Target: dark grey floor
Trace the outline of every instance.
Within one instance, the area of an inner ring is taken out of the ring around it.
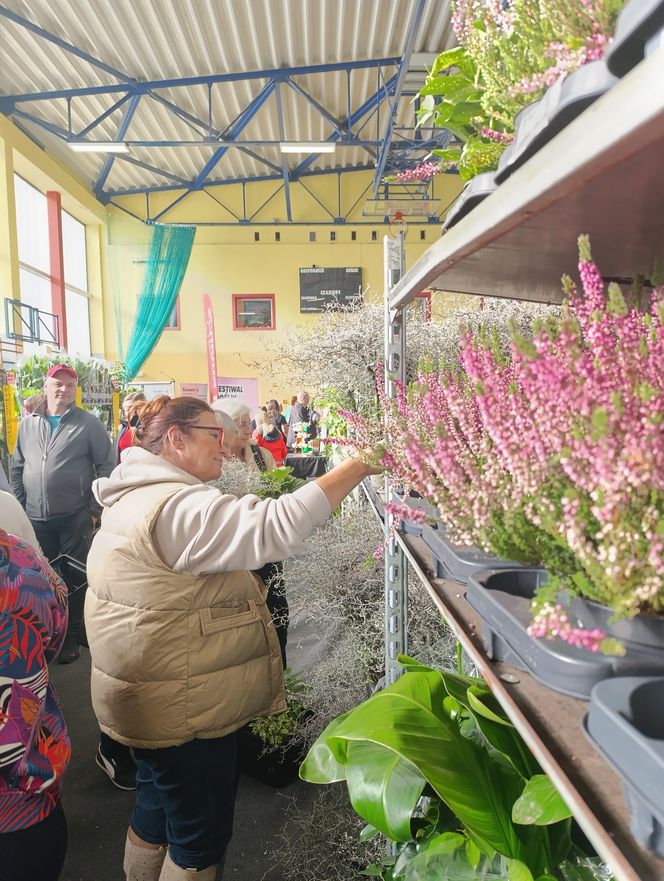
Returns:
[[[62,703],[72,742],[72,759],[65,778],[63,802],[69,826],[69,848],[61,881],[124,881],[122,857],[128,818],[133,802],[133,794],[116,790],[94,762],[98,733],[90,702],[89,689],[90,660],[87,650],[82,649],[80,661],[68,666],[52,665],[51,676]],[[240,881],[283,881],[283,876],[274,866],[272,851],[280,844],[280,834],[285,822],[285,811],[291,799],[296,797],[300,806],[306,806],[315,796],[316,787],[298,782],[282,790],[275,790],[243,776],[240,785],[236,807],[234,839],[229,849],[224,877]]]

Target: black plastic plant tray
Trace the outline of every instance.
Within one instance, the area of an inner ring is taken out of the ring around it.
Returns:
[[[496,176],[496,183],[501,183],[551,140],[574,119],[617,82],[616,78],[610,74],[604,61],[594,61],[583,66],[552,86],[540,100],[526,107],[517,114],[514,142],[501,158]]]
[[[393,491],[393,498],[396,503],[418,510],[424,510],[429,518],[437,519],[439,515],[437,509],[425,500],[418,496],[414,496],[410,495],[405,497],[400,493]],[[398,528],[404,533],[419,536],[422,534],[423,528],[421,524],[412,522],[407,520],[401,520]]]
[[[623,781],[626,801],[631,815],[631,833],[650,850],[664,858],[664,712],[664,677],[625,677],[599,683],[592,691],[590,706],[585,722],[586,731],[593,743],[616,770]]]
[[[486,570],[470,577],[465,598],[482,619],[485,650],[489,658],[504,661],[528,672],[549,688],[579,699],[589,699],[592,688],[602,680],[616,676],[639,675],[653,675],[664,671],[662,666],[642,656],[636,658],[608,656],[575,647],[558,639],[533,638],[526,632],[530,622],[530,603],[537,588],[548,580],[548,574],[544,569],[523,568],[512,570]]]
[[[488,172],[478,175],[465,185],[460,195],[455,201],[447,213],[443,225],[443,230],[448,230],[458,222],[493,192],[497,189],[494,172]]]
[[[422,539],[433,553],[436,563],[436,578],[450,578],[462,584],[466,584],[472,574],[488,569],[515,568],[518,564],[492,556],[474,547],[453,545],[446,536],[445,527],[440,523],[435,526],[427,524],[422,528]]]
[[[646,43],[664,26],[664,0],[632,0],[622,10],[617,20],[614,38],[606,57],[608,68],[615,76],[622,77],[644,59]]]

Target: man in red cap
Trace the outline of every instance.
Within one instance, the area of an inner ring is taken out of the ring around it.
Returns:
[[[12,486],[16,497],[25,509],[44,553],[50,561],[61,554],[66,554],[85,564],[89,548],[93,521],[101,511],[91,492],[91,484],[95,478],[108,476],[115,464],[110,438],[99,419],[74,404],[78,380],[76,372],[68,365],[60,363],[49,368],[44,384],[45,400],[33,412],[22,419],[11,465]],[[84,590],[75,590],[85,580],[82,575],[71,570],[64,573],[70,596],[68,633],[59,657],[60,663],[69,663],[79,658],[79,637],[83,614]]]

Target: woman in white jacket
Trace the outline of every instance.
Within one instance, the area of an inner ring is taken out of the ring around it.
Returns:
[[[228,496],[205,483],[221,476],[223,431],[209,406],[198,399],[161,397],[133,409],[137,446],[129,449],[110,477],[95,481],[94,492],[104,511],[88,560],[89,587],[86,602],[86,622],[92,660],[92,703],[102,729],[113,738],[132,747],[137,761],[137,795],[126,842],[124,867],[128,881],[213,881],[219,877],[225,849],[231,837],[235,791],[235,731],[256,716],[284,709],[282,665],[278,642],[265,605],[264,589],[250,571],[304,550],[304,541],[370,471],[359,461],[350,459],[317,480],[278,500]]]

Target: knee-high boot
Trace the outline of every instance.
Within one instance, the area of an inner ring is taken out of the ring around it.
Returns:
[[[159,881],[160,874],[167,850],[166,846],[158,848],[149,848],[136,845],[127,834],[123,867],[126,877],[126,881]]]
[[[184,869],[176,865],[167,853],[158,881],[220,881],[223,863],[223,859],[220,864],[211,866],[201,870],[191,869]]]

